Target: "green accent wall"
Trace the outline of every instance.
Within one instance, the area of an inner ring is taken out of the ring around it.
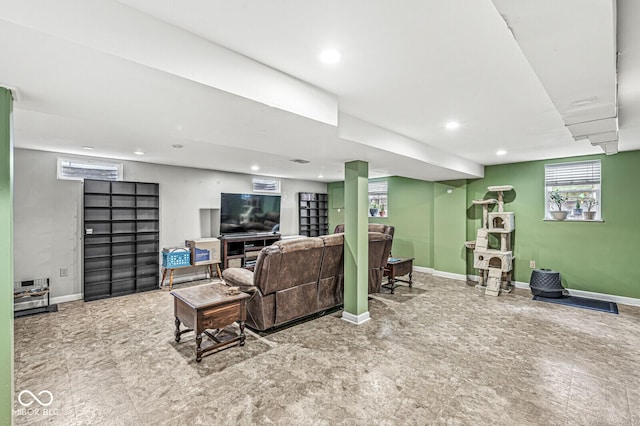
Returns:
[[[515,212],[514,253],[515,257],[514,279],[528,284],[531,272],[528,261],[535,260],[536,267],[554,269],[561,273],[563,285],[567,288],[640,299],[640,270],[637,266],[640,241],[640,191],[633,187],[640,179],[640,151],[631,151],[609,156],[597,155],[489,166],[485,167],[485,177],[481,179],[438,182],[429,182],[400,177],[388,177],[388,217],[368,220],[393,225],[396,229],[392,252],[394,256],[415,256],[414,265],[449,273],[477,275],[471,250],[464,248],[464,241],[476,239],[476,231],[481,224],[482,208],[472,204],[472,200],[486,198],[488,185],[513,185],[515,189],[505,194],[505,210]],[[575,222],[545,221],[544,164],[587,160],[600,159],[602,163],[602,222]],[[338,209],[344,201],[335,199],[343,194],[344,183],[336,182],[328,185],[331,207],[329,214],[330,229],[344,222],[344,208]]]
[[[368,311],[368,242],[367,222],[368,202],[368,163],[361,161],[353,161],[345,164],[345,181],[344,185],[345,197],[345,212],[344,257],[344,311],[354,315],[360,315]]]
[[[399,257],[415,257],[414,265],[433,268],[434,254],[433,226],[434,222],[434,183],[403,177],[394,176],[382,179],[371,179],[371,181],[382,180],[388,180],[388,209],[386,217],[367,218],[370,223],[381,223],[393,225],[395,229],[392,251],[393,255]],[[344,223],[344,182],[336,182],[328,184],[329,205],[331,206],[329,213],[329,229],[331,233],[337,224]]]
[[[636,298],[640,298],[640,270],[637,266],[640,238],[640,192],[634,187],[640,180],[640,151],[631,151],[609,156],[599,155],[491,166],[485,168],[485,178],[469,181],[467,199],[468,209],[473,199],[484,198],[488,185],[513,185],[515,190],[513,194],[506,193],[505,211],[515,212],[514,254],[516,258],[514,269],[516,281],[529,283],[531,271],[528,261],[535,260],[537,268],[549,268],[560,272],[563,285],[567,288]],[[602,166],[602,222],[543,221],[545,205],[544,192],[544,164],[586,160],[600,158]],[[474,240],[476,229],[480,226],[481,208],[471,208],[468,212],[468,224],[467,239]],[[470,274],[478,273],[472,266],[472,258],[470,249],[466,267]]]
[[[388,183],[388,216],[384,218],[370,218],[371,222],[385,223],[394,226],[395,230],[392,251],[393,256],[400,257],[413,257],[415,266],[432,268],[434,263],[434,234],[433,230],[434,218],[434,183],[420,180],[394,176],[387,179]]]
[[[10,90],[0,87],[0,425],[10,425],[13,405],[13,217],[13,153],[11,117],[12,111],[12,96]]]
[[[435,182],[434,187],[434,270],[463,275],[466,275],[466,250],[464,246],[467,225],[466,218],[467,184],[466,180],[457,180],[453,181]]]
[[[329,212],[328,211],[329,233],[333,233],[333,231],[338,224],[344,224],[344,182],[335,182],[327,184]]]

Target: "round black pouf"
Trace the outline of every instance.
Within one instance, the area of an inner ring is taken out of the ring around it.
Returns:
[[[547,269],[536,269],[532,271],[530,281],[530,286],[532,294],[535,295],[552,298],[560,298],[563,294],[563,288],[561,284],[560,276],[559,272]]]

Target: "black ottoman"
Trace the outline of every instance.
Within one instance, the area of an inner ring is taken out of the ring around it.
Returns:
[[[562,287],[559,272],[547,269],[537,269],[532,271],[530,281],[530,286],[532,294],[534,295],[551,298],[558,298],[562,297],[564,288]]]

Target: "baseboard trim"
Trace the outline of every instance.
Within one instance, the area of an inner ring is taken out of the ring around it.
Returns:
[[[83,299],[83,295],[82,293],[78,293],[76,294],[67,295],[63,296],[53,297],[50,300],[50,304],[57,304],[69,302],[74,301],[81,300]]]
[[[345,311],[343,311],[342,315],[342,319],[350,323],[357,325],[359,325],[370,320],[370,315],[368,311],[358,315],[355,315]]]
[[[566,289],[570,295],[585,298],[596,299],[613,302],[626,305],[636,306],[640,306],[640,299],[627,297],[587,291],[574,289]]]
[[[572,296],[581,297],[590,299],[594,299],[618,303],[620,304],[634,306],[640,306],[640,299],[608,294],[587,291],[575,289],[564,289]],[[513,281],[516,288],[530,290],[529,283],[523,282]],[[473,275],[467,275],[468,279],[475,282],[479,281],[479,276]]]
[[[447,272],[434,270],[433,272],[433,276],[447,278],[462,281],[467,281],[467,275]]]
[[[418,266],[414,266],[413,269],[414,272],[419,272],[429,274],[433,274],[435,269],[431,268]]]

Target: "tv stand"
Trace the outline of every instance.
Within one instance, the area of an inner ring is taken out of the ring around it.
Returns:
[[[249,234],[232,234],[224,235],[219,238],[222,243],[222,264],[224,269],[231,267],[240,267],[252,270],[259,253],[263,248],[272,244],[281,239],[281,234],[268,233]]]

